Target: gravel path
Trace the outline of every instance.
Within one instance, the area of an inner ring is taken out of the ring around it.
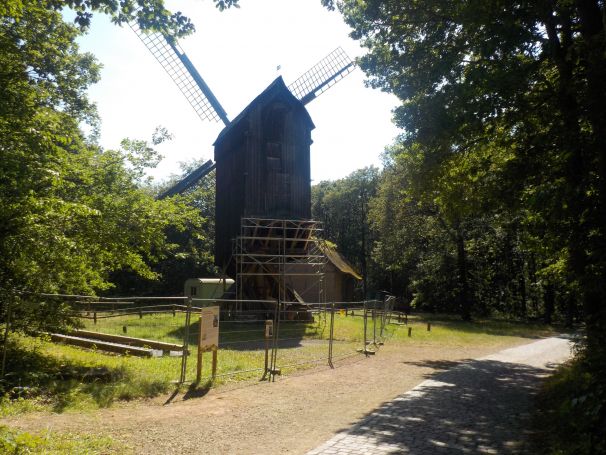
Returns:
[[[525,422],[529,415],[532,396],[540,382],[552,366],[570,357],[570,343],[564,338],[548,338],[458,365],[423,382],[408,392],[382,405],[349,430],[338,434],[324,444],[308,453],[308,455],[341,454],[346,455],[400,453],[421,455],[438,454],[504,454],[525,453]]]
[[[334,370],[325,367],[281,378],[277,382],[210,390],[203,398],[191,399],[181,394],[166,405],[167,397],[121,405],[95,412],[58,414],[36,413],[0,420],[2,424],[28,431],[46,430],[84,434],[94,433],[109,436],[130,446],[135,454],[304,454],[339,432],[349,428],[374,409],[438,372],[509,347],[530,343],[528,338],[497,338],[488,346],[454,346],[389,343],[382,347],[378,354],[367,358],[359,356],[338,364]]]

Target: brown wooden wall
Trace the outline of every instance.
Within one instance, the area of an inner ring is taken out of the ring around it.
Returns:
[[[278,218],[283,219],[311,219],[310,151],[312,123],[307,112],[301,103],[281,83],[272,88],[274,83],[236,118],[226,134],[220,136],[215,144],[216,178],[216,220],[215,263],[221,267],[229,261],[232,251],[231,240],[239,234],[240,217]]]

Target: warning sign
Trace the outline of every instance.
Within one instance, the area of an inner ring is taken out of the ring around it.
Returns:
[[[213,348],[218,348],[219,344],[219,318],[220,310],[218,306],[212,307],[202,308],[201,312],[200,327],[199,349],[205,350],[209,350]]]

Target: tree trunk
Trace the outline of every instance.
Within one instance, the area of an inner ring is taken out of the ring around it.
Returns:
[[[361,261],[361,269],[363,281],[363,285],[364,301],[367,297],[367,269],[366,246],[366,233],[365,224],[363,224],[361,235],[361,244],[362,254],[360,259]],[[365,218],[365,212],[364,215]]]
[[[520,302],[519,315],[526,318],[527,312],[527,298],[526,283],[524,267],[524,263],[522,261],[522,266],[521,268],[519,281],[520,293]]]
[[[531,286],[536,284],[536,261],[535,254],[531,253],[529,258],[529,262],[528,267]],[[536,292],[533,292],[531,297],[532,305],[533,316],[538,316],[539,309],[538,307],[539,301],[539,297]]]
[[[457,241],[457,261],[459,285],[459,305],[462,319],[466,321],[471,321],[471,303],[469,299],[468,278],[467,263],[465,241],[462,232],[458,231],[456,239]]]
[[[569,295],[566,299],[566,313],[565,324],[566,328],[571,328],[573,327],[574,319],[574,315],[575,303],[576,299],[573,296]]]
[[[544,305],[544,320],[546,324],[551,324],[552,322],[553,313],[555,308],[555,290],[553,284],[549,283],[546,286],[544,300],[545,300]]]

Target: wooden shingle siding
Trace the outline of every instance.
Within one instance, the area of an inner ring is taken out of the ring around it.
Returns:
[[[311,194],[310,161],[311,130],[315,127],[304,106],[291,93],[279,77],[223,130],[215,142],[216,180],[216,221],[215,262],[220,267],[226,265],[231,257],[232,247],[231,242],[239,233],[240,217],[278,218],[283,219],[309,219],[311,215]]]

